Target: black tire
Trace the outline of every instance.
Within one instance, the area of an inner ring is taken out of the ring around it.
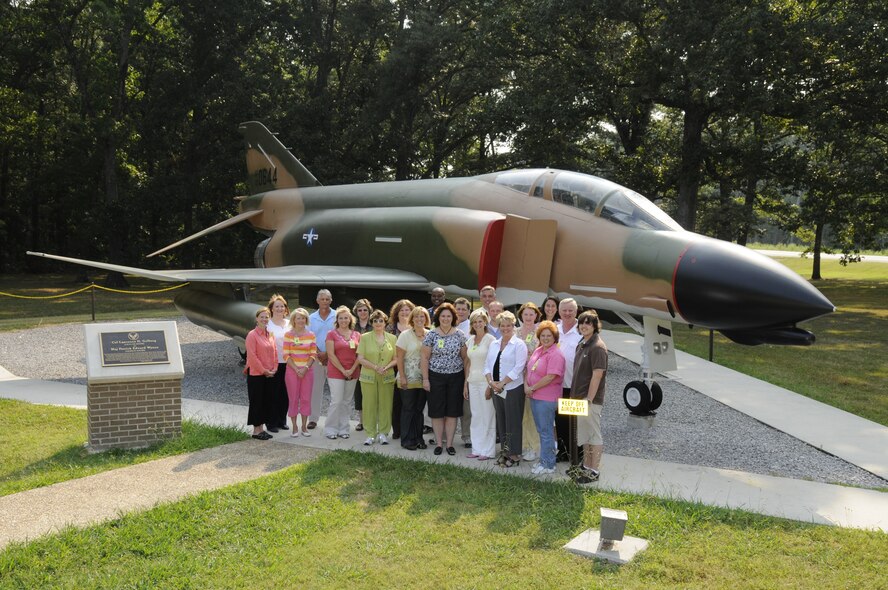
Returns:
[[[653,382],[650,388],[651,394],[651,405],[650,410],[652,411],[657,410],[660,406],[663,399],[662,388],[657,382]]]
[[[642,381],[631,381],[624,387],[623,396],[624,403],[631,413],[643,415],[649,413],[651,409],[651,392],[647,385]]]

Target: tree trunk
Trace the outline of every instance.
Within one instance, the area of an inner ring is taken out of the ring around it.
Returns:
[[[757,197],[757,193],[758,177],[757,173],[751,171],[747,176],[744,194],[745,196],[743,208],[743,217],[740,224],[737,239],[737,244],[745,246],[747,243],[750,230],[754,220],[754,208]]]
[[[685,109],[678,187],[678,199],[676,215],[677,222],[688,231],[694,231],[695,227],[698,194],[700,183],[703,158],[703,151],[702,132],[708,118],[708,113],[702,105],[693,105]]]
[[[117,172],[117,127],[124,115],[126,96],[126,81],[129,69],[130,44],[134,23],[134,17],[130,7],[125,5],[122,26],[118,37],[119,41],[117,61],[115,94],[103,146],[104,154],[105,205],[109,213],[108,242],[111,261],[117,263],[129,263],[128,232],[129,225],[127,222],[129,213],[120,200]],[[111,271],[106,278],[106,285],[117,288],[129,286],[122,274]]]
[[[811,280],[821,280],[821,254],[823,233],[825,225],[823,221],[818,221],[815,226],[815,237],[813,249],[813,263]]]
[[[7,208],[10,179],[10,171],[9,167],[10,153],[10,148],[6,147],[0,155],[0,273],[8,272],[10,253],[9,235],[10,229],[8,225],[12,221]]]
[[[755,139],[754,150],[754,164],[750,164],[746,176],[744,195],[743,217],[741,221],[737,238],[737,243],[744,246],[747,244],[749,233],[755,221],[755,208],[760,171],[763,166],[763,145],[764,141],[763,134],[761,115],[757,113],[753,119],[753,132]]]
[[[715,226],[716,232],[716,238],[726,241],[730,241],[732,237],[732,203],[734,190],[731,181],[723,177],[719,182],[719,218],[716,222]]]

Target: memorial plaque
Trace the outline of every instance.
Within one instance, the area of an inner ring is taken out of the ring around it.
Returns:
[[[148,331],[110,332],[99,332],[103,367],[114,366],[164,364],[170,364],[164,330],[152,330]]]
[[[577,416],[588,416],[588,400],[584,399],[579,399],[559,398],[558,414],[562,415]]]

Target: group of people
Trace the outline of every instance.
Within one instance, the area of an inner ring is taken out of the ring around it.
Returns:
[[[583,446],[582,462],[571,466],[571,474],[578,483],[596,482],[603,445],[600,423],[607,367],[607,349],[599,335],[601,323],[594,309],[580,313],[576,300],[549,297],[539,306],[528,301],[515,314],[505,310],[492,285],[480,289],[481,307],[473,311],[471,302],[463,297],[447,302],[442,288],[431,292],[432,307],[425,308],[405,299],[396,302],[387,315],[362,298],[352,307],[332,308],[332,294],[324,288],[317,295],[318,310],[311,314],[301,307],[291,312],[284,297],[276,295],[256,313],[256,327],[246,337],[249,410],[248,421],[253,427],[253,439],[268,440],[275,433],[292,428],[290,437],[307,436],[316,428],[325,382],[332,396],[323,431],[328,439],[349,439],[353,400],[359,418],[355,430],[365,432],[364,445],[389,444],[389,435],[408,450],[426,449],[426,418],[430,419],[434,455],[456,455],[455,438],[458,422],[467,458],[495,461],[504,469],[539,458],[531,473],[542,475],[555,473],[556,461],[568,458],[571,444]],[[588,399],[589,415],[576,417],[576,441],[571,441],[568,418],[557,413],[558,398]]]

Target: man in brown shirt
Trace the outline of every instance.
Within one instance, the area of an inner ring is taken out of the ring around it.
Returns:
[[[583,464],[573,471],[574,480],[579,484],[591,483],[598,480],[600,460],[603,450],[600,421],[604,399],[606,375],[608,360],[607,348],[599,335],[601,324],[596,312],[590,309],[578,317],[578,326],[582,339],[577,346],[574,361],[571,389],[571,397],[575,399],[587,399],[589,403],[589,415],[577,417],[577,445],[583,445],[584,453]]]

